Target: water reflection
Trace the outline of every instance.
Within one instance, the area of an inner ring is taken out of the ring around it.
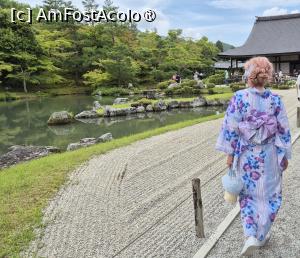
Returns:
[[[180,109],[158,113],[141,113],[124,117],[117,117],[93,119],[81,120],[68,125],[60,126],[48,126],[46,122],[52,112],[66,110],[75,114],[88,109],[92,109],[93,101],[97,100],[103,105],[107,105],[112,103],[115,98],[107,97],[95,97],[80,95],[71,96],[62,96],[51,98],[41,98],[33,100],[17,101],[4,103],[0,103],[0,154],[5,153],[9,146],[17,144],[50,145],[56,146],[65,150],[68,144],[72,142],[76,142],[85,137],[98,137],[107,132],[111,132],[114,138],[118,138],[124,136],[137,133],[182,121],[213,114],[224,111],[224,107],[214,107],[187,109]]]

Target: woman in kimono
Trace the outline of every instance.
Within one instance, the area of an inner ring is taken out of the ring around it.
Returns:
[[[267,82],[271,80],[273,69],[272,65],[266,57],[256,57],[249,60],[245,65],[245,75],[247,79],[247,88],[236,92],[232,98],[226,112],[221,131],[216,144],[217,150],[223,151],[228,155],[227,160],[227,165],[233,168],[241,178],[244,184],[243,188],[239,195],[239,202],[241,213],[241,219],[246,240],[241,254],[246,256],[251,254],[256,249],[264,245],[270,239],[270,233],[268,233],[281,205],[282,199],[282,172],[288,167],[288,161],[291,157],[291,137],[287,115],[282,101],[280,97],[264,87]]]

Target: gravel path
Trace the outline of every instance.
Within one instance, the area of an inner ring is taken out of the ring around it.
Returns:
[[[193,206],[191,191],[191,179],[198,176],[201,180],[206,238],[210,236],[232,208],[223,202],[223,193],[220,179],[226,170],[225,165],[225,155],[214,150],[215,141],[220,129],[222,119],[192,126],[146,139],[93,158],[72,173],[69,181],[49,204],[44,213],[44,229],[38,233],[39,237],[31,245],[28,251],[22,256],[30,257],[34,256],[51,257],[148,257],[192,257],[206,240],[195,238]],[[292,133],[296,131],[296,100],[294,91],[279,91],[284,98],[292,127]]]

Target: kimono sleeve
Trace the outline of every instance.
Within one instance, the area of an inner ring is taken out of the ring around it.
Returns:
[[[279,164],[282,164],[281,163],[284,158],[289,159],[291,159],[291,150],[292,146],[291,139],[291,134],[287,115],[285,107],[280,97],[276,95],[275,102],[275,111],[274,115],[276,116],[277,120],[277,130],[275,144],[277,148],[278,160]]]
[[[224,119],[222,125],[222,127],[217,140],[216,146],[215,146],[217,150],[224,152],[230,155],[234,155],[235,150],[237,146],[239,139],[239,135],[238,124],[242,119],[242,115],[239,109],[238,98],[242,98],[236,93],[235,93],[230,102],[226,111]]]

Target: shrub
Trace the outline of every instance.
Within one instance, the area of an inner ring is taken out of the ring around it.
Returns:
[[[211,83],[218,85],[218,84],[222,84],[224,83],[225,75],[224,71],[216,71],[216,73],[215,74],[208,77],[204,79],[204,83],[206,84]]]
[[[275,84],[270,84],[270,87],[276,89],[278,89],[278,84],[274,83]]]
[[[245,89],[246,87],[245,83],[237,82],[236,83],[232,83],[229,85],[233,92],[235,92],[241,89]]]
[[[206,87],[209,89],[211,89],[215,87],[215,84],[210,82],[206,84]]]
[[[112,87],[114,88],[99,88],[93,91],[92,95],[95,95],[99,92],[101,92],[101,95],[104,96],[121,95],[127,95],[133,90],[122,88]]]
[[[296,82],[293,80],[289,80],[284,83],[284,84],[290,86],[291,87],[295,86]]]
[[[162,89],[167,89],[167,87],[171,84],[175,82],[172,80],[166,80],[168,81],[163,81],[157,84],[157,88]]]
[[[195,87],[197,85],[197,81],[193,80],[185,79],[183,81],[182,79],[181,87]]]
[[[215,94],[214,90],[210,88],[209,90],[208,88],[208,94],[213,95],[211,94]]]
[[[174,90],[174,94],[180,95],[185,94],[193,94],[193,90],[195,90],[191,87],[187,86],[183,87],[181,87]]]
[[[285,84],[279,84],[278,87],[278,89],[290,89],[290,86]]]
[[[141,105],[145,107],[150,104],[152,104],[152,101],[151,100],[146,98],[143,98],[137,101],[138,105]]]
[[[201,94],[201,89],[195,88],[193,90],[193,94],[197,94],[197,95]]]

